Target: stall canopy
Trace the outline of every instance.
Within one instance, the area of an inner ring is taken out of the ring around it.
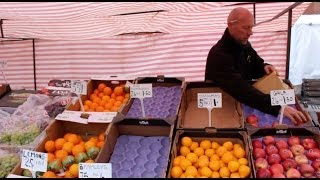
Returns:
[[[187,81],[202,81],[204,77],[204,72],[207,55],[210,49],[220,38],[226,27],[226,20],[229,13],[235,7],[246,7],[254,13],[256,25],[251,39],[251,43],[265,61],[274,64],[279,71],[281,76],[285,77],[286,65],[288,22],[288,9],[292,8],[292,24],[304,12],[311,2],[298,3],[290,2],[273,2],[264,3],[242,2],[0,2],[1,32],[0,61],[6,61],[7,65],[4,71],[7,80],[13,87],[31,89],[44,87],[50,79],[56,78],[61,79],[87,79],[92,76],[101,75],[130,74],[138,76],[146,76],[162,74],[166,76],[185,77]],[[5,82],[1,78],[0,82]]]

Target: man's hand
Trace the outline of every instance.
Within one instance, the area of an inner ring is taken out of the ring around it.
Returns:
[[[284,112],[284,116],[288,117],[296,126],[299,123],[304,123],[311,119],[311,117],[309,116],[305,117],[305,115],[301,112],[297,110],[296,109],[289,106],[285,106]]]
[[[279,75],[277,71],[273,65],[266,65],[265,64],[264,69],[266,73],[267,74],[271,74],[269,73],[275,72],[278,77]]]

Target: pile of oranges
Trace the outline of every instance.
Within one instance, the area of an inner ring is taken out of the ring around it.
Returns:
[[[88,139],[90,140],[84,141],[80,135],[75,134],[71,133],[66,133],[63,138],[59,138],[55,140],[49,140],[45,142],[45,150],[48,155],[48,171],[41,176],[44,178],[55,177],[74,178],[78,177],[78,165],[80,162],[87,163],[93,163],[98,154],[103,147],[105,138],[104,133],[102,133],[97,136],[93,136]]]
[[[246,153],[241,144],[236,143],[234,144],[230,141],[225,141],[222,145],[215,141],[211,141],[207,139],[201,140],[200,142],[194,141],[189,137],[186,136],[181,139],[181,145],[179,150],[180,154],[173,159],[172,166],[170,174],[172,178],[196,178],[200,177],[207,178],[244,178],[249,177],[250,173],[250,169],[248,164],[248,160],[246,157]]]
[[[131,95],[125,90],[125,85],[123,84],[116,86],[112,88],[108,86],[105,83],[101,82],[103,83],[99,83],[97,88],[93,90],[93,93],[89,95],[88,100],[85,100],[84,105],[84,110],[87,112],[117,112],[121,106],[121,105],[126,103]]]

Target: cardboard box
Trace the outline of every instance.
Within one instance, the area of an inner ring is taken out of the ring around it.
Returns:
[[[84,124],[72,122],[64,121],[58,121],[56,120],[45,129],[46,135],[46,136],[43,141],[39,144],[35,150],[36,151],[41,152],[45,152],[45,148],[44,148],[46,141],[51,140],[55,140],[62,137],[67,133],[74,133],[80,135],[84,141],[88,140],[89,138],[93,136],[97,136],[101,133],[106,131],[109,125],[108,123],[96,123]],[[21,175],[22,175],[23,171],[21,167],[21,160],[20,162],[15,168],[12,172],[12,174]],[[110,146],[104,146],[100,151],[98,156],[103,153],[110,151],[107,148]],[[105,143],[106,145],[106,141],[105,139]],[[97,156],[96,161],[98,158]]]
[[[123,117],[116,118],[118,119],[113,122],[117,122],[121,121],[122,124],[143,125],[173,125],[176,123],[179,110],[180,106],[180,104],[177,106],[175,116],[167,118],[157,118],[153,117],[137,118],[126,117],[133,103],[134,99],[135,98],[131,98],[127,105],[121,110],[121,114],[118,115]],[[183,94],[185,87],[185,83],[184,78],[172,77],[156,76],[158,77],[140,77],[136,79],[136,84],[142,84],[151,83],[153,88],[154,87],[166,87],[181,86],[181,90],[182,94]],[[179,102],[181,102],[181,98],[180,100]]]
[[[298,128],[278,129],[263,129],[249,130],[248,133],[249,137],[248,138],[251,158],[253,167],[253,174],[256,179],[257,172],[254,167],[253,148],[252,144],[252,140],[257,139],[261,139],[267,135],[272,136],[277,139],[284,139],[284,140],[292,136],[296,136],[300,138],[300,140],[307,138],[311,138],[315,140],[318,144],[319,146],[320,142],[320,132],[318,128],[316,127],[308,127],[304,128]],[[302,143],[301,141],[300,144]]]
[[[263,76],[262,78],[258,79],[258,81],[253,84],[254,87],[262,92],[266,94],[270,94],[270,91],[273,90],[279,90],[290,89],[290,87],[286,84],[277,76],[275,72],[273,72],[268,75]]]
[[[96,162],[103,163],[109,162],[117,142],[118,137],[122,135],[139,136],[144,136],[148,137],[157,136],[162,136],[169,137],[170,144],[170,148],[169,152],[171,151],[172,139],[173,132],[174,130],[173,126],[164,126],[150,125],[146,126],[142,125],[126,125],[119,123],[111,123],[107,130],[107,134],[106,139],[107,143],[105,145],[105,149],[107,149],[110,151],[105,151],[98,156],[96,160]],[[162,176],[164,178],[166,175],[166,171]],[[169,156],[167,161],[169,162]]]
[[[55,118],[58,120],[70,121],[82,123],[86,124],[89,123],[111,123],[117,114],[117,112],[88,112],[82,113],[81,108],[80,101],[78,100],[66,106],[66,110],[61,114],[60,114]],[[103,76],[101,77],[93,77],[88,81],[87,88],[87,95],[81,95],[81,99],[83,104],[85,100],[90,99],[90,96],[100,83],[104,82],[107,86],[113,88],[121,84],[126,84],[128,80],[130,83],[134,83],[135,79],[133,76]],[[123,103],[118,111],[119,112],[124,107]]]
[[[10,85],[8,84],[1,84],[0,87],[0,99],[7,93],[11,91]]]
[[[1,99],[0,103],[0,107],[11,107],[16,108],[23,104],[31,94],[36,94],[39,92],[35,90],[9,90],[5,93],[4,93],[2,98]]]
[[[239,130],[244,129],[244,122],[242,114],[242,110],[239,102],[222,90],[211,83],[199,82],[188,82],[186,88],[185,92],[183,95],[179,115],[177,129],[202,129],[209,126],[209,111],[205,108],[198,108],[197,95],[199,93],[222,93],[222,108],[213,108],[211,112],[211,122],[212,128],[218,129],[222,129]]]
[[[227,141],[231,141],[233,144],[237,143],[241,145],[246,152],[246,157],[248,160],[248,166],[251,170],[251,157],[249,153],[249,149],[247,137],[248,136],[247,132],[243,131],[227,131],[223,130],[216,132],[211,132],[204,130],[206,129],[194,131],[186,130],[179,129],[178,131],[177,129],[173,142],[170,161],[170,166],[168,170],[167,177],[167,178],[171,178],[171,170],[173,166],[173,162],[174,158],[180,155],[179,151],[181,146],[181,139],[186,136],[191,138],[192,140],[198,142],[200,146],[201,141],[206,139],[212,142],[213,141],[217,142],[221,145],[223,145],[223,143]],[[252,178],[252,169],[251,172],[248,178]]]

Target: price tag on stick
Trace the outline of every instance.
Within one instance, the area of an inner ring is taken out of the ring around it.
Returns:
[[[84,113],[84,109],[82,100],[80,95],[82,94],[85,95],[87,94],[87,82],[78,80],[71,80],[71,93],[75,93],[79,99],[80,104],[81,108],[81,109]]]
[[[143,117],[145,117],[145,112],[144,108],[143,99],[147,97],[152,97],[152,84],[131,84],[130,87],[130,94],[131,98],[139,98],[141,103],[141,108]]]
[[[199,93],[197,94],[198,102],[198,108],[207,108],[209,115],[209,127],[212,127],[211,120],[211,112],[213,108],[221,108],[222,106],[222,94],[220,93]]]
[[[29,169],[31,172],[34,179],[36,177],[35,173],[37,172],[35,171],[46,172],[47,170],[48,153],[44,153],[33,151],[23,149],[22,151],[21,158],[21,168],[25,169]]]
[[[295,104],[295,96],[294,89],[291,89],[287,90],[273,90],[270,92],[271,100],[271,105],[273,106],[280,105],[281,107],[280,113],[280,117],[279,124],[282,124],[283,118],[284,108],[285,110],[286,105],[291,104]]]
[[[112,178],[112,164],[110,163],[79,163],[79,178]]]

